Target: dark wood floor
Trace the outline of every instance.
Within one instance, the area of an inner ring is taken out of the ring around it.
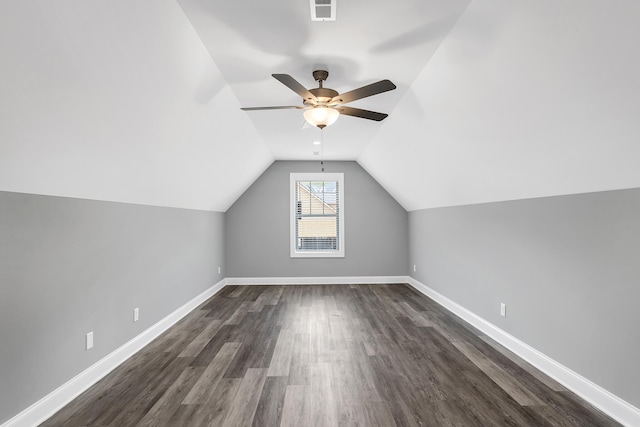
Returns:
[[[617,424],[559,385],[407,285],[321,285],[315,286],[228,286],[43,424],[49,426],[357,426],[608,426]]]

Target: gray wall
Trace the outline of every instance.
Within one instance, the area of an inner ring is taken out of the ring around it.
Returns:
[[[276,161],[263,174],[236,202],[226,213],[227,277],[305,277],[407,275],[408,256],[407,233],[408,227],[406,211],[365,171],[356,162],[325,162],[325,172],[344,172],[345,258],[290,258],[290,172],[320,172],[320,162]]]
[[[6,421],[219,281],[224,275],[217,275],[217,266],[224,266],[224,213],[219,213],[0,192],[0,423]],[[85,333],[93,330],[95,337],[95,348],[89,351],[84,350]],[[140,307],[140,322],[132,323],[133,307]]]
[[[409,212],[409,224],[411,264],[416,264],[417,272],[412,274],[416,279],[630,403],[640,408],[640,370],[638,366],[640,341],[640,189],[615,191],[416,211]],[[499,317],[500,302],[507,303],[507,318]]]

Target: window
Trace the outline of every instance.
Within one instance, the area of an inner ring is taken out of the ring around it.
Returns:
[[[290,211],[291,223],[291,257],[344,257],[344,204],[343,200],[344,186],[344,177],[342,173],[292,173],[290,177],[291,205]]]

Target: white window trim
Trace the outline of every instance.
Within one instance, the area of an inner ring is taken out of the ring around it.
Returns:
[[[290,173],[290,180],[290,258],[344,258],[345,254],[344,197],[344,173],[327,173],[322,172],[318,173]],[[295,186],[297,181],[337,181],[339,186],[338,199],[339,206],[338,217],[339,236],[338,241],[338,250],[300,251],[296,250],[296,233],[295,229],[296,211]]]

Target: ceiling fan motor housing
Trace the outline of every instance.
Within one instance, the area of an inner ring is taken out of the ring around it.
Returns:
[[[332,89],[319,87],[321,88],[317,88],[309,89],[309,93],[310,92],[317,98],[317,102],[312,101],[314,100],[303,99],[303,103],[306,105],[323,105],[327,104],[330,100],[339,95],[339,93]]]
[[[312,74],[314,79],[320,84],[318,88],[309,89],[309,92],[313,94],[318,100],[303,99],[303,103],[308,106],[323,106],[330,102],[333,98],[339,95],[338,92],[332,89],[323,87],[323,82],[328,78],[329,72],[325,70],[315,70]]]

